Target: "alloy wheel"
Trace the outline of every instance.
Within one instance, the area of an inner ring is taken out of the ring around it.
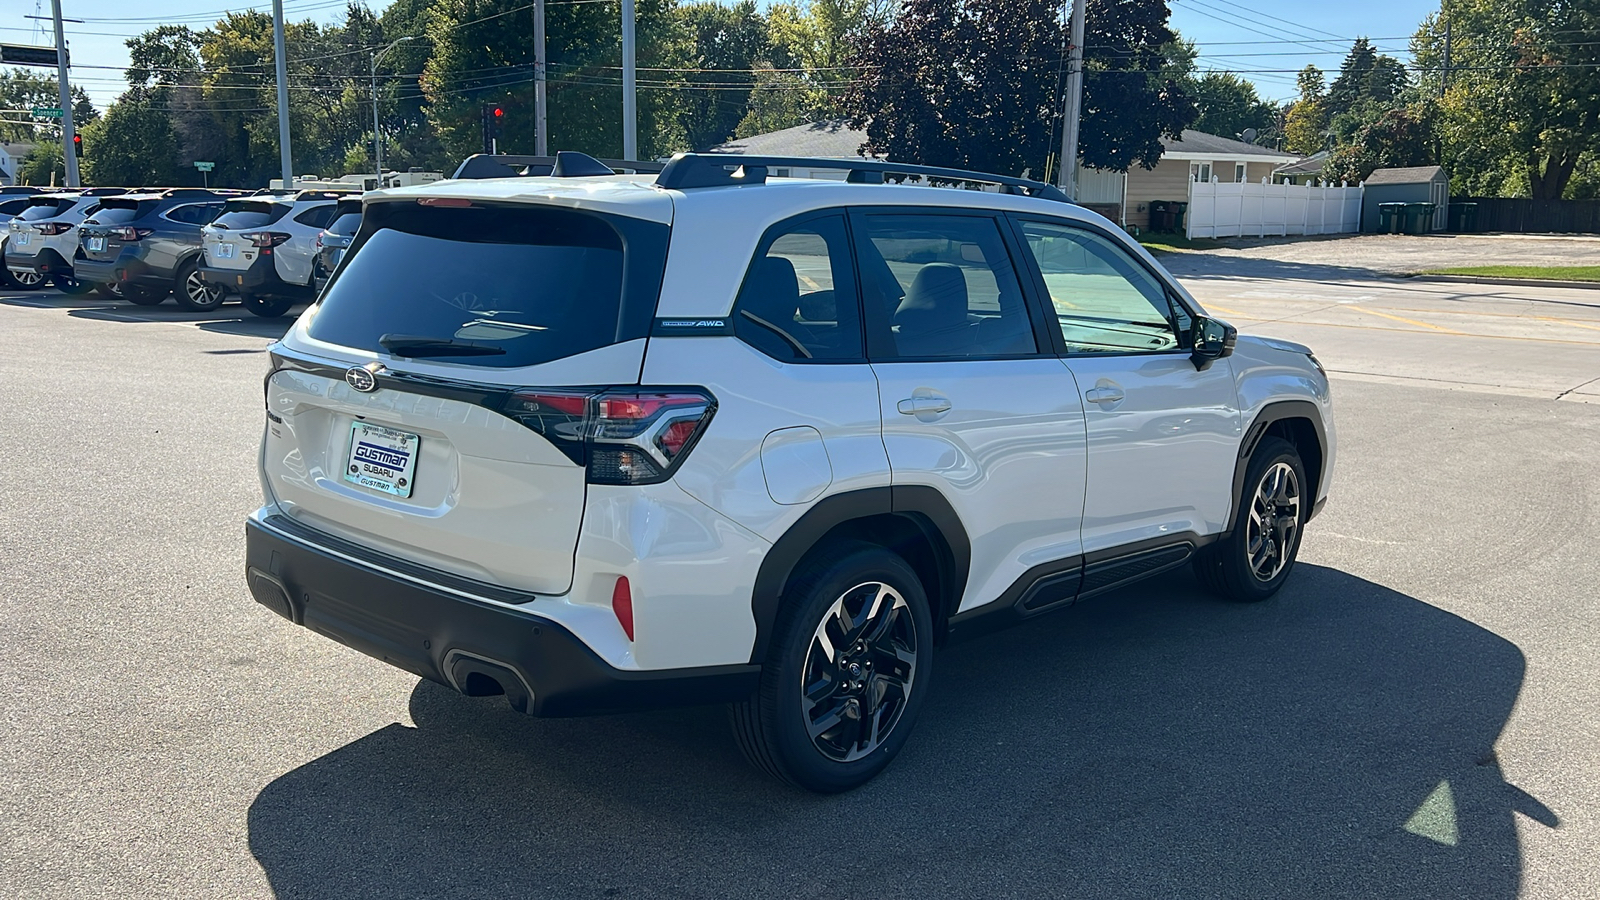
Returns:
[[[44,276],[37,273],[17,270],[11,270],[11,277],[21,286],[26,289],[32,289],[38,287],[44,280]]]
[[[1290,463],[1280,461],[1269,467],[1258,484],[1250,511],[1246,545],[1249,567],[1257,580],[1267,582],[1275,578],[1287,565],[1298,536],[1301,498],[1298,476]]]
[[[919,636],[910,607],[898,591],[882,582],[867,582],[845,591],[824,615],[812,636],[801,675],[801,706],[807,732],[815,748],[830,759],[846,763],[866,756],[880,746],[901,719],[915,685]]]
[[[222,291],[220,287],[206,283],[197,270],[189,273],[184,282],[184,289],[189,301],[198,306],[211,306],[216,304]]]

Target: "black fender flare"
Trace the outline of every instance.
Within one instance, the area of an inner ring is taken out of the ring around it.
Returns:
[[[1237,455],[1232,482],[1231,507],[1224,535],[1233,533],[1240,510],[1240,500],[1250,460],[1270,425],[1284,419],[1307,419],[1312,423],[1324,464],[1323,470],[1319,475],[1319,483],[1313,486],[1311,501],[1315,513],[1316,494],[1320,492],[1320,480],[1326,475],[1327,439],[1325,427],[1320,408],[1311,400],[1294,399],[1273,401],[1264,405],[1246,430]]]
[[[942,607],[953,613],[965,588],[971,560],[971,543],[958,515],[943,494],[931,486],[911,485],[869,488],[835,494],[818,501],[776,541],[761,562],[752,592],[752,609],[757,633],[750,658],[753,663],[763,663],[783,599],[782,592],[799,562],[833,530],[849,522],[880,515],[911,514],[943,557],[942,564],[949,570],[942,573]]]

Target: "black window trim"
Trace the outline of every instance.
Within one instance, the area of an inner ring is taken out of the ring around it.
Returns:
[[[754,272],[758,260],[762,258],[777,239],[793,232],[795,227],[826,218],[839,218],[843,226],[846,244],[844,248],[847,258],[844,262],[845,270],[850,273],[857,313],[856,319],[861,335],[858,345],[859,351],[856,357],[778,359],[733,333],[737,340],[766,357],[786,365],[860,365],[868,362],[868,327],[863,315],[863,295],[857,259],[857,245],[851,226],[848,206],[812,210],[774,222],[763,233],[741,279],[729,316],[730,323],[735,322],[740,312],[738,303],[743,294],[745,285]]]
[[[871,205],[849,207],[858,285],[858,301],[862,306],[868,358],[873,364],[938,362],[943,363],[1027,360],[1057,357],[1037,289],[1023,273],[1031,271],[1031,257],[1018,242],[1018,235],[1003,211],[978,207]],[[908,357],[899,355],[893,338],[892,323],[884,318],[883,310],[873,310],[865,300],[860,264],[867,239],[864,218],[878,216],[940,216],[988,219],[993,222],[1012,265],[1037,349],[1030,353],[963,356],[928,356]]]
[[[1138,254],[1126,246],[1124,237],[1090,222],[1035,213],[1006,213],[1016,240],[1026,250],[1026,238],[1021,226],[1028,221],[1091,233],[1106,240],[1123,251],[1130,261],[1146,272],[1161,287],[1169,305],[1184,310],[1192,321],[1205,315],[1188,303],[1174,285],[1170,276],[1152,267]],[[1096,352],[1068,352],[1059,326],[1046,329],[1054,354],[1064,359],[1128,356],[1152,357],[1163,355],[1189,355],[1192,350],[1193,333],[1177,328],[1176,309],[1169,310],[1169,322],[1178,338],[1178,348],[1162,350],[1127,350]],[[1054,311],[1042,272],[1031,252],[1023,252],[1039,311],[1048,322]]]

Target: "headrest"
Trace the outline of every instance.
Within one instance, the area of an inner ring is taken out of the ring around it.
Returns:
[[[895,314],[895,323],[903,328],[926,332],[967,326],[969,310],[966,279],[960,267],[946,263],[930,263],[919,270]]]
[[[799,281],[793,264],[788,258],[768,256],[761,259],[754,269],[741,298],[741,308],[774,324],[793,323],[799,303]]]

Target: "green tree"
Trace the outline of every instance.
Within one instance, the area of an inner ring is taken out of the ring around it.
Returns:
[[[6,110],[26,110],[36,107],[57,107],[61,101],[58,82],[54,74],[46,75],[24,68],[0,70],[0,102]],[[59,120],[37,120],[31,125],[12,122],[0,122],[0,137],[9,142],[41,143],[62,140]],[[93,121],[99,114],[81,87],[72,87],[74,126],[80,128]],[[9,116],[18,120],[21,116]]]
[[[45,186],[65,184],[65,167],[60,143],[53,141],[38,144],[24,159],[17,174],[19,183],[27,185]]]
[[[1441,143],[1455,189],[1472,193],[1519,194],[1541,199],[1561,198],[1600,137],[1600,10],[1594,3],[1573,3],[1562,0],[1446,0],[1440,13],[1452,23],[1450,84],[1439,101]],[[1443,76],[1444,29],[1435,17],[1426,20],[1411,43],[1416,69]]]
[[[1297,74],[1296,81],[1300,96],[1286,111],[1284,128],[1285,148],[1290,152],[1309,156],[1327,148],[1329,139],[1329,118],[1327,106],[1327,91],[1324,73],[1314,65],[1308,65]]]
[[[902,161],[953,165],[1002,173],[1043,172],[1052,153],[1061,108],[1065,38],[1060,4],[1049,0],[908,0],[894,19],[868,33],[857,61],[859,81],[845,98],[853,127],[866,127],[869,150]],[[1176,137],[1196,117],[1195,105],[1179,78],[1169,76],[1167,50],[1175,45],[1164,0],[1093,0],[1087,10],[1084,111],[1080,132],[1080,154],[1087,165],[1121,171],[1136,163],[1152,168],[1161,159],[1161,135]]]
[[[1435,138],[1428,108],[1419,106],[1391,108],[1375,121],[1358,130],[1351,141],[1341,146],[1330,155],[1323,171],[1323,177],[1326,181],[1357,183],[1363,181],[1376,169],[1430,165],[1435,162]]]
[[[1189,89],[1198,110],[1198,117],[1190,127],[1199,131],[1228,137],[1241,138],[1246,129],[1254,129],[1259,134],[1275,127],[1277,119],[1277,107],[1260,99],[1251,83],[1234,74],[1226,72],[1208,72],[1193,81]]]
[[[703,0],[680,7],[680,15],[695,40],[691,68],[687,71],[681,107],[681,125],[688,148],[702,151],[727,140],[750,111],[758,64],[772,69],[773,49],[766,20],[752,0],[744,0],[731,6]],[[787,53],[779,57],[787,63]]]

